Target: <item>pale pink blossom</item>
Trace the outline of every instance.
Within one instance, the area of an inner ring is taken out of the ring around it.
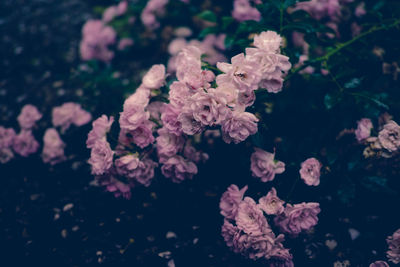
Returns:
[[[100,139],[95,142],[95,143],[92,149],[91,150],[91,154],[90,158],[87,162],[91,165],[92,173],[92,174],[97,175],[102,175],[108,172],[111,168],[113,164],[113,158],[114,152],[111,148],[109,143],[104,139]]]
[[[179,136],[172,133],[167,129],[165,128],[161,128],[157,131],[159,135],[156,139],[156,144],[157,152],[159,159],[160,163],[162,163],[166,162],[169,158],[177,154],[177,153],[183,149],[183,146],[185,141],[183,137],[184,136]]]
[[[275,174],[279,174],[284,172],[285,168],[285,164],[282,162],[274,159],[275,155],[274,153],[270,153],[259,148],[255,148],[255,152],[251,156],[251,167],[252,175],[261,179],[262,183],[274,180]]]
[[[278,198],[277,193],[275,188],[273,187],[268,193],[266,196],[260,198],[259,201],[259,205],[258,203],[259,208],[269,215],[277,215],[281,214],[284,210],[283,204],[286,203],[282,200]]]
[[[36,121],[40,120],[42,117],[42,115],[35,106],[28,104],[22,108],[21,112],[17,118],[19,125],[22,129],[29,130],[35,125]]]
[[[114,116],[110,116],[109,120],[106,115],[102,115],[102,116],[95,120],[92,124],[92,130],[88,133],[88,137],[86,141],[86,144],[87,148],[93,148],[94,145],[97,140],[102,139],[106,139],[106,134],[109,132],[114,121]]]
[[[301,163],[301,168],[299,172],[301,177],[307,185],[312,186],[318,186],[320,182],[320,171],[322,167],[322,164],[315,158],[310,158],[305,161]]]
[[[237,211],[239,204],[242,200],[245,193],[248,187],[249,186],[246,186],[239,190],[238,186],[231,184],[223,194],[222,196],[219,204],[220,210],[221,215],[228,219],[233,219],[236,217]]]
[[[37,151],[39,147],[39,143],[38,143],[30,130],[22,130],[20,133],[13,138],[13,150],[18,154],[23,157],[27,157]]]
[[[275,224],[279,227],[282,232],[293,235],[298,235],[300,232],[309,230],[318,223],[318,217],[317,217],[321,210],[320,211],[319,203],[312,202],[308,203],[302,202],[304,203],[292,205],[288,203],[283,213],[274,219]]]
[[[379,132],[378,139],[383,148],[384,148],[390,152],[392,152],[397,151],[400,147],[400,127],[397,123],[393,121],[389,121],[388,123],[384,125],[382,130]]]
[[[389,261],[395,263],[393,264],[397,264],[400,263],[400,229],[399,229],[392,234],[394,235],[389,236],[386,240],[386,241],[388,245],[387,257],[389,260]]]
[[[373,125],[370,119],[366,118],[363,118],[357,122],[357,128],[355,131],[355,135],[357,140],[360,142],[366,139],[371,136],[371,130],[373,129]]]
[[[0,149],[5,148],[12,146],[14,138],[15,138],[16,134],[13,128],[5,128],[2,126],[0,126]]]
[[[165,66],[161,64],[157,64],[159,65],[153,65],[143,78],[142,81],[142,85],[147,88],[152,89],[158,89],[164,85],[165,81]]]
[[[170,178],[174,183],[179,183],[183,181],[188,179],[192,179],[192,178],[198,171],[197,167],[193,162],[185,160],[184,158],[178,155],[175,155],[167,160],[163,165],[161,168],[162,175],[163,174],[166,178]]]
[[[52,128],[50,128],[46,130],[43,139],[44,144],[43,148],[42,155],[41,154],[44,163],[49,163],[52,165],[56,164],[65,160],[66,160],[66,158],[64,152],[65,144],[62,140],[56,129]]]
[[[218,85],[222,84],[231,83],[237,87],[240,92],[246,92],[258,89],[258,85],[261,79],[260,67],[258,63],[254,61],[249,60],[241,53],[231,58],[231,64],[227,63],[219,62],[218,61],[217,66],[224,74],[217,75],[216,81]]]
[[[235,0],[234,3],[234,8],[232,12],[232,17],[236,19],[236,20],[240,22],[249,20],[260,21],[261,19],[261,14],[257,9],[257,8],[251,6],[250,1],[251,0]]]
[[[134,43],[133,39],[129,38],[123,38],[119,40],[117,47],[118,50],[124,50],[128,47],[133,45]]]
[[[223,122],[221,127],[222,131],[222,137],[225,142],[229,144],[229,143],[233,142],[236,144],[245,140],[251,135],[257,133],[258,129],[257,124],[258,120],[254,114],[248,112],[234,111],[231,117]]]

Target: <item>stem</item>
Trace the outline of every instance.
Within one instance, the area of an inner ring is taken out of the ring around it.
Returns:
[[[329,74],[332,80],[336,85],[339,89],[339,90],[341,93],[344,92],[344,89],[337,80],[335,76],[332,74],[331,70],[328,65],[326,60],[322,64],[328,71]]]
[[[368,35],[381,30],[385,30],[394,27],[398,26],[400,23],[400,19],[396,19],[392,24],[388,25],[376,26],[376,25],[372,27],[367,31],[364,32],[350,40],[346,42],[337,44],[335,49],[333,49],[323,56],[314,59],[308,61],[312,62],[316,62],[325,61],[327,62],[330,58],[332,56],[339,52],[341,50],[349,46],[355,42]],[[305,64],[301,66],[296,68],[292,68],[290,73],[286,78],[285,80],[287,80],[294,74],[300,71],[306,67],[308,66]]]
[[[297,184],[300,179],[299,178],[297,179],[296,180],[293,184],[292,187],[289,192],[286,198],[288,200],[291,195],[293,192]]]
[[[400,24],[400,19],[396,19],[393,23],[389,25],[375,26],[371,27],[369,30],[362,33],[350,40],[346,42],[337,44],[336,48],[330,51],[326,54],[311,61],[314,61],[312,62],[319,61],[328,61],[331,56],[332,56],[344,48],[345,48],[349,46],[360,39],[368,35],[378,31],[391,28],[396,26]]]

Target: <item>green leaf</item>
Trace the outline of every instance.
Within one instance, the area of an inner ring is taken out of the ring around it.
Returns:
[[[331,93],[327,93],[324,98],[324,104],[326,108],[326,109],[330,110],[331,109],[338,104],[341,100],[341,96],[338,92],[335,92]]]
[[[202,38],[203,38],[209,34],[215,33],[219,30],[218,29],[217,27],[209,27],[204,29],[199,33],[199,37]]]
[[[283,5],[284,9],[285,9],[293,5],[298,1],[294,0],[285,0],[284,4]]]
[[[341,189],[339,189],[337,193],[340,201],[345,204],[349,204],[348,203],[355,198],[355,186],[353,183],[349,183],[345,185],[347,186],[342,186]]]
[[[226,48],[229,49],[231,47],[232,47],[233,44],[235,40],[235,37],[233,36],[229,35],[227,36],[226,37],[224,43]]]
[[[368,100],[374,103],[378,106],[387,110],[389,109],[389,106],[381,101],[383,100],[381,99],[385,99],[387,98],[387,94],[372,94],[368,92],[359,92],[355,93],[349,93],[359,99],[361,99]]]
[[[396,192],[390,188],[389,187],[387,184],[387,178],[381,177],[374,176],[370,177],[364,177],[361,181],[361,185],[365,187],[367,189],[374,192],[378,192],[390,194],[396,194]]]
[[[216,22],[217,21],[217,17],[214,12],[207,10],[204,11],[197,15],[197,17],[198,17],[204,20],[212,22]]]
[[[232,17],[224,16],[226,17],[222,17],[222,29],[225,30],[231,25],[234,20]]]

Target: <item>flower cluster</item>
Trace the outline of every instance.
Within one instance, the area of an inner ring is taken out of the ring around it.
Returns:
[[[201,57],[204,51],[198,47],[216,46],[218,37],[214,36],[197,46],[184,44],[180,52],[173,56],[177,80],[171,83],[167,94],[162,92],[165,85],[166,71],[165,65],[155,65],[143,76],[141,84],[134,93],[126,99],[118,120],[120,130],[117,146],[113,149],[107,141],[106,134],[110,129],[113,118],[108,119],[105,115],[93,122],[93,129],[88,136],[87,147],[91,149],[90,163],[92,167],[92,173],[104,182],[108,175],[110,181],[121,181],[131,187],[138,183],[148,186],[154,175],[154,167],[160,165],[162,174],[176,183],[192,178],[198,171],[197,164],[206,160],[209,156],[195,149],[195,136],[209,129],[221,129],[222,139],[227,143],[239,143],[256,133],[258,120],[254,114],[246,111],[246,107],[251,106],[255,99],[255,89],[265,88],[270,92],[281,91],[284,73],[291,67],[288,58],[280,54],[281,37],[274,32],[268,31],[254,37],[254,48],[246,49],[247,57],[242,53],[232,58],[231,63],[218,62],[217,67],[224,72],[217,76],[211,71],[203,68]],[[273,173],[281,173],[284,169],[284,163],[268,163],[266,168],[273,168]],[[263,163],[259,163],[258,173],[263,175],[261,179],[271,179],[270,169],[264,170]],[[168,104],[153,100],[153,96],[165,97]],[[114,189],[120,187],[114,186],[113,189],[119,195],[126,195]],[[157,160],[152,160],[154,149],[156,152]]]
[[[202,55],[204,55],[202,59],[212,65],[214,65],[218,62],[226,61],[225,56],[221,52],[225,50],[224,42],[226,35],[224,34],[214,35],[216,34],[209,34],[201,41],[195,39],[188,41],[184,38],[191,34],[190,29],[186,28],[178,28],[175,32],[176,38],[171,41],[168,47],[168,51],[171,56],[168,62],[168,69],[167,67],[169,73],[174,73],[177,68],[177,61],[178,55],[185,47],[194,46],[200,49]]]
[[[147,2],[147,3],[141,14],[141,20],[144,26],[145,25],[148,29],[152,30],[157,29],[160,25],[158,21],[157,20],[157,16],[162,16],[165,12],[165,6],[168,4],[169,0],[151,0]]]
[[[36,122],[42,118],[42,115],[34,105],[26,104],[22,109],[17,119],[21,130],[17,135],[13,128],[6,128],[0,126],[0,163],[6,163],[13,158],[15,153],[23,157],[27,157],[37,152],[40,146],[33,133],[33,130],[37,127]],[[54,127],[60,126],[62,134],[73,124],[77,126],[81,126],[87,123],[91,120],[91,114],[81,108],[79,104],[68,102],[59,107],[54,107],[52,113],[52,122]],[[64,154],[65,143],[62,140],[57,130],[53,128],[49,128],[45,132],[43,139],[43,145],[42,158],[44,163],[49,163],[52,165],[64,161],[66,158]]]
[[[261,197],[257,204],[251,197],[244,197],[247,187],[240,189],[235,185],[231,185],[222,196],[220,202],[220,212],[224,217],[224,222],[221,232],[226,243],[235,253],[239,253],[249,258],[254,260],[262,258],[269,260],[270,266],[293,266],[292,257],[288,249],[283,248],[284,235],[280,233],[277,237],[269,225],[269,220],[263,213],[275,216],[274,223],[284,233],[294,236],[298,235],[302,231],[307,231],[317,224],[318,219],[317,216],[320,211],[318,203],[304,203],[292,205],[288,203],[284,208],[284,201],[278,198],[275,188],[271,189],[266,196]]]
[[[400,263],[400,229],[397,230],[397,231],[393,233],[393,235],[388,237],[386,241],[387,241],[388,246],[389,250],[387,252],[387,256],[389,260],[395,264],[396,264]]]
[[[107,26],[102,20],[88,20],[83,27],[82,32],[83,37],[80,46],[80,55],[83,60],[87,60],[96,59],[101,61],[108,62],[114,57],[114,52],[109,49],[109,46],[115,44],[116,40],[116,32],[111,26]]]
[[[0,126],[0,163],[6,163],[11,160],[14,156],[14,152],[19,155],[23,157],[27,157],[37,151],[39,147],[39,144],[36,140],[32,132],[33,128],[36,126],[36,122],[42,118],[42,115],[35,106],[27,104],[22,109],[20,113],[17,118],[18,123],[21,130],[17,135],[13,128],[5,128],[2,126]]]
[[[359,123],[358,127],[355,133],[358,140],[363,140],[364,143],[368,145],[364,150],[364,156],[367,157],[376,156],[391,157],[396,154],[397,154],[400,149],[400,127],[395,121],[391,120],[387,121],[382,127],[379,132],[377,136],[370,136],[370,133],[373,128],[371,121],[367,119],[362,119]],[[361,139],[359,138],[364,137]]]

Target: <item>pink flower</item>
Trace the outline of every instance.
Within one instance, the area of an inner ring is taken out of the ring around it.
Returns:
[[[260,67],[255,61],[251,61],[246,58],[243,53],[241,53],[231,58],[231,64],[227,63],[219,62],[218,61],[217,66],[224,74],[217,75],[216,81],[218,85],[226,83],[232,83],[238,88],[240,92],[246,92],[258,89],[258,85],[261,79]]]
[[[201,162],[205,163],[209,158],[208,154],[201,151],[196,150],[196,148],[195,147],[191,145],[190,140],[188,140],[185,145],[183,151],[183,156],[187,159],[194,162],[195,163],[199,163]]]
[[[236,185],[232,184],[227,189],[223,194],[220,201],[219,205],[220,209],[220,213],[227,219],[235,219],[237,212],[239,204],[242,201],[244,194],[248,187],[246,186],[239,190],[239,189]]]
[[[158,164],[150,159],[143,159],[136,170],[135,171],[134,176],[134,180],[138,183],[142,184],[146,187],[150,186],[151,182],[154,177],[154,170],[158,165]]]
[[[126,1],[121,1],[117,6],[118,11],[118,15],[122,15],[127,12],[128,6],[128,2]]]
[[[86,60],[97,59],[105,62],[109,62],[114,56],[114,53],[108,49],[108,46],[114,44],[116,39],[116,33],[112,27],[104,25],[104,23],[100,20],[88,20],[85,24],[82,31],[83,36],[82,40],[80,44],[80,49],[81,59]]]
[[[114,117],[110,116],[110,120],[106,115],[102,115],[102,116],[95,120],[92,124],[92,130],[88,133],[88,137],[86,141],[86,144],[87,148],[93,148],[94,145],[97,140],[102,139],[106,139],[106,134],[109,132],[114,121]]]
[[[280,35],[273,31],[266,31],[254,36],[254,46],[266,52],[273,53],[279,53],[281,45],[282,45],[282,38]]]
[[[240,202],[237,209],[237,213],[235,217],[237,227],[245,233],[251,235],[261,235],[272,231],[270,228],[268,223],[261,210],[253,199],[249,197],[245,197],[243,201]]]
[[[102,175],[108,172],[111,168],[113,164],[113,159],[114,151],[112,151],[109,143],[104,139],[100,139],[95,142],[95,143],[91,151],[91,156],[88,162],[91,166],[92,170],[92,174],[97,175]]]
[[[365,2],[360,2],[362,3],[358,4],[355,10],[355,16],[360,17],[365,15],[366,13],[365,6]]]
[[[152,89],[158,89],[164,85],[165,81],[165,66],[161,64],[157,65],[153,65],[143,78],[142,81],[142,85],[147,88]]]
[[[261,235],[250,235],[245,233],[231,223],[225,218],[221,231],[221,233],[228,247],[230,247],[235,253],[239,253],[246,257],[255,260],[260,258],[264,258],[268,259],[271,264],[275,263],[291,262],[292,256],[287,249],[283,247],[282,243],[284,240],[284,236],[280,234],[277,238],[272,231],[267,232]],[[282,265],[270,265],[273,266],[284,266]],[[287,266],[293,267],[293,265],[284,265]]]
[[[27,130],[22,130],[19,134],[14,137],[13,142],[13,148],[15,152],[23,157],[27,157],[31,154],[35,153],[38,149],[39,148],[39,144],[35,139],[30,130],[26,131]]]
[[[167,178],[171,178],[171,180],[175,183],[179,183],[183,181],[188,179],[192,179],[193,175],[197,174],[197,166],[192,162],[186,160],[182,157],[178,155],[175,155],[167,160],[161,168],[161,171],[163,175]]]
[[[154,120],[161,124],[161,116],[162,110],[165,104],[164,102],[160,101],[153,101],[155,102],[151,102],[146,108],[150,115],[150,120]]]
[[[134,43],[133,39],[129,38],[123,38],[119,40],[117,48],[119,50],[124,50],[128,47],[133,45]]]
[[[118,7],[116,6],[111,6],[107,8],[106,8],[104,12],[103,11],[102,20],[105,23],[107,23],[113,20],[114,18],[114,17],[118,16]]]
[[[121,128],[126,130],[131,131],[135,130],[140,127],[148,120],[150,116],[149,112],[146,112],[143,106],[141,105],[127,105],[129,106],[125,106],[123,112],[120,113],[119,123]]]
[[[281,91],[283,83],[283,74],[287,72],[291,67],[291,63],[289,62],[289,58],[283,55],[258,48],[246,48],[246,57],[250,61],[254,62],[260,66],[258,70],[260,72],[261,78],[259,85],[262,88],[266,88],[268,92],[275,93]],[[271,47],[268,49],[274,49],[273,42],[269,43],[265,42],[264,47]]]
[[[71,102],[67,102],[60,106],[53,108],[52,113],[52,122],[54,126],[61,126],[61,132],[65,132],[70,126],[72,123],[76,126],[81,126],[87,123],[91,120],[91,114],[81,108],[81,105]]]
[[[317,159],[313,158],[309,158],[301,164],[301,168],[299,172],[301,177],[307,185],[312,186],[318,186],[320,182],[320,170],[322,166],[322,165]]]
[[[389,260],[395,264],[396,264],[400,263],[400,229],[397,230],[397,231],[393,233],[393,235],[388,237],[386,240],[389,249],[387,252],[387,256]]]
[[[179,115],[178,119],[181,126],[181,131],[186,134],[189,135],[193,135],[198,134],[204,129],[204,125],[200,122],[195,119],[192,112],[190,110],[186,110],[188,111],[185,111],[180,114]]]
[[[134,130],[129,132],[132,136],[132,139],[134,143],[138,146],[143,149],[145,147],[153,143],[155,139],[153,135],[153,128],[155,127],[155,123],[154,123],[150,121],[145,121]]]
[[[25,105],[22,109],[21,112],[17,118],[19,124],[21,128],[22,129],[29,130],[35,125],[36,121],[40,120],[42,117],[42,115],[35,106],[28,104],[29,105]]]
[[[259,205],[258,203],[259,208],[263,210],[266,214],[271,215],[277,215],[281,214],[284,210],[283,204],[285,203],[284,201],[278,198],[277,193],[275,188],[273,187],[268,193],[267,195],[259,199]]]
[[[234,240],[236,236],[240,234],[240,230],[235,226],[228,221],[230,220],[224,219],[224,223],[221,229],[221,234],[223,237],[225,242],[228,247],[232,248],[235,253],[239,253],[240,252],[239,250],[235,248],[235,244]]]
[[[389,264],[387,262],[383,261],[377,261],[375,262],[370,264],[369,267],[389,267]]]
[[[230,107],[235,107],[239,100],[239,91],[235,85],[231,83],[222,83],[221,85],[220,83],[216,89],[217,91],[222,93],[227,102],[227,105]]]
[[[180,111],[177,107],[176,109],[172,104],[165,104],[162,110],[161,119],[164,127],[176,135],[181,135],[182,133],[182,127],[181,123],[178,119],[179,114],[180,116]]]
[[[238,98],[238,104],[242,105],[246,107],[251,106],[254,104],[255,100],[255,95],[254,91],[250,91],[252,92],[247,92],[239,93]]]
[[[249,0],[235,0],[234,3],[234,9],[232,12],[232,17],[236,19],[236,20],[240,22],[249,20],[260,21],[261,19],[261,15],[257,8],[251,6]]]
[[[124,176],[131,178],[135,177],[135,172],[141,163],[137,155],[131,154],[127,154],[129,155],[122,156],[115,160],[115,169],[118,174]]]
[[[113,193],[115,197],[119,197],[121,196],[125,198],[126,199],[130,199],[131,197],[131,190],[129,185],[122,182],[117,179],[111,175],[104,175],[102,176],[97,176],[96,178],[99,182],[100,185],[105,186],[106,190],[109,192]]]
[[[16,134],[13,128],[5,128],[2,126],[0,126],[0,149],[5,148],[12,146],[14,138],[15,138]]]
[[[194,92],[189,89],[186,85],[185,83],[176,81],[170,85],[169,96],[169,100],[172,105],[177,108],[182,108],[185,104],[187,100],[190,96],[194,94]]]
[[[232,112],[232,117],[226,120],[222,124],[222,137],[225,142],[229,144],[233,141],[236,144],[245,140],[251,135],[255,134],[258,130],[257,124],[258,120],[253,113],[246,112],[242,112]]]
[[[310,1],[300,2],[296,4],[294,10],[303,10],[307,12],[314,18],[318,20],[320,20],[325,17],[330,17],[331,20],[337,20],[337,19],[340,15],[340,11],[341,7],[339,1],[340,0],[312,0]]]
[[[371,130],[373,129],[373,125],[370,119],[366,118],[362,118],[361,120],[357,122],[357,128],[355,131],[356,139],[360,142],[368,138],[371,134]]]
[[[192,115],[195,120],[203,125],[214,126],[219,124],[227,118],[230,114],[230,109],[227,107],[226,102],[224,95],[214,89],[209,89],[207,93],[200,91],[189,98],[186,104],[183,109],[183,113],[187,113]],[[179,116],[179,119],[183,126],[183,122]]]
[[[143,86],[138,87],[135,92],[126,99],[123,105],[123,111],[140,106],[144,108],[149,104],[150,96],[150,90]]]
[[[44,163],[49,163],[52,165],[56,164],[65,160],[66,158],[64,154],[65,143],[63,142],[58,133],[54,128],[50,128],[46,130],[46,131],[43,138],[44,146],[43,145],[42,158]]]
[[[388,123],[384,125],[382,130],[379,133],[378,137],[379,141],[383,148],[384,148],[390,152],[393,152],[398,150],[400,146],[400,127],[397,123],[393,121],[389,121]]]
[[[176,38],[171,41],[168,46],[168,51],[170,55],[175,55],[179,53],[186,45],[187,47],[187,42],[185,38]]]
[[[164,13],[168,0],[150,0],[142,11],[141,18],[143,25],[144,25],[151,30],[153,30],[159,27],[159,23],[156,19],[155,15]]]
[[[182,150],[185,141],[183,137],[174,134],[169,132],[166,128],[161,128],[157,131],[159,135],[156,139],[156,143],[157,151],[160,163],[166,162],[169,158],[175,155],[180,151]]]
[[[283,213],[275,218],[274,223],[279,227],[282,232],[287,233],[293,235],[298,235],[302,231],[306,231],[310,229],[317,224],[318,220],[317,216],[321,211],[318,203],[311,202],[307,203],[303,202],[303,203],[294,205],[288,204],[287,205]]]
[[[263,182],[271,181],[275,178],[275,174],[279,174],[284,172],[285,168],[285,164],[283,162],[274,160],[275,154],[268,152],[258,148],[255,148],[255,152],[251,156],[251,167],[252,175],[255,177],[261,178],[262,183]]]

